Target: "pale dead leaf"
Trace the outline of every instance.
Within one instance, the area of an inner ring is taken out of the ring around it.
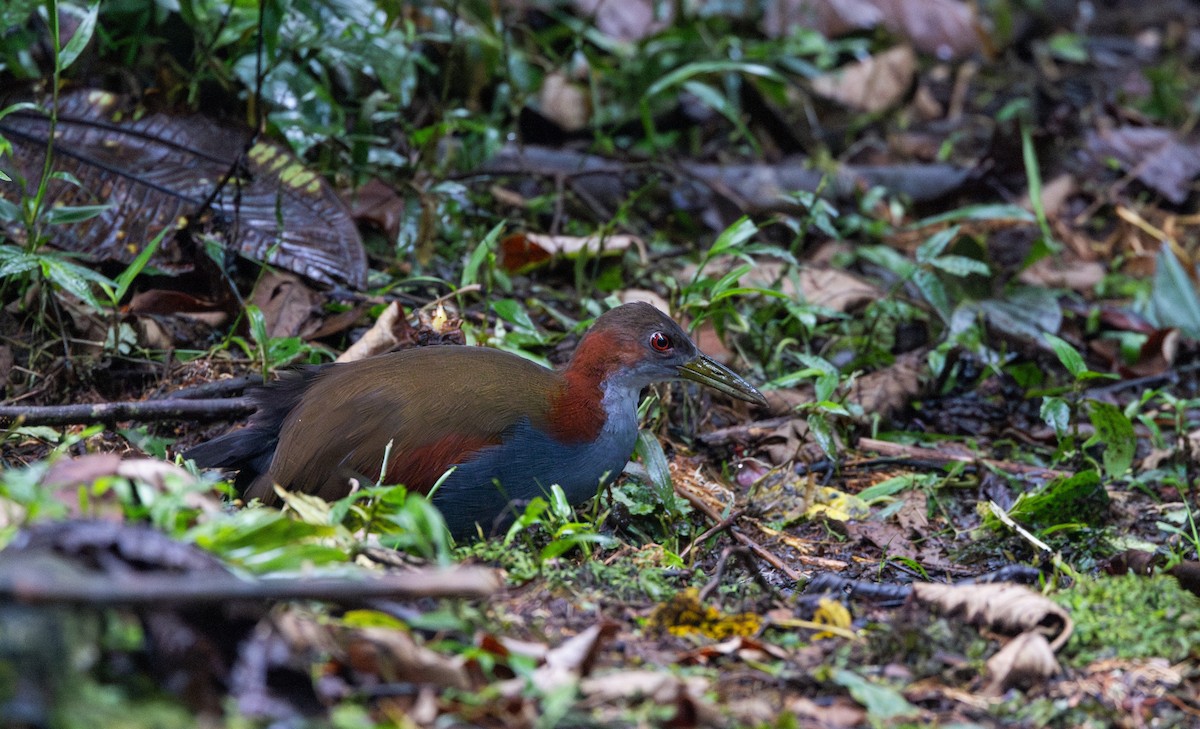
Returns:
[[[882,20],[882,14],[871,0],[770,0],[766,4],[762,25],[766,36],[773,38],[778,38],[791,34],[797,27],[815,30],[825,37],[832,38],[854,31],[876,27]]]
[[[1051,648],[1056,651],[1067,641],[1073,629],[1073,623],[1067,611],[1044,596],[1024,586],[1006,583],[963,585],[958,586],[927,583],[913,583],[913,596],[919,602],[936,607],[948,615],[961,618],[971,624],[985,626],[1008,635],[1038,630],[1052,637]]]
[[[717,710],[703,698],[711,686],[706,679],[696,676],[684,678],[670,673],[645,670],[630,670],[584,679],[580,685],[580,692],[589,702],[606,704],[624,700],[647,699],[662,705],[669,705],[685,695],[703,712],[708,721],[697,721],[697,725],[707,725],[709,721],[719,717]]]
[[[670,316],[670,306],[667,300],[660,295],[653,291],[644,289],[626,289],[618,293],[618,297],[622,304],[640,302],[649,303],[661,312]]]
[[[654,35],[669,26],[674,21],[674,4],[657,2],[653,0],[573,0],[577,13],[583,16],[593,18],[595,27],[602,33],[618,40],[627,41],[638,41]],[[661,7],[663,15],[657,15]]]
[[[568,79],[564,73],[552,72],[546,76],[539,92],[538,108],[542,114],[557,124],[564,130],[569,132],[581,130],[587,126],[591,117],[591,104],[586,90],[583,86]]]
[[[393,301],[383,311],[370,329],[339,356],[336,361],[340,363],[357,361],[389,350],[401,341],[400,333],[408,328],[403,309],[398,302]]]
[[[852,109],[873,113],[885,110],[895,105],[908,93],[916,73],[916,57],[911,47],[903,45],[843,67],[834,72],[812,79],[812,88],[817,94],[836,101]]]
[[[883,292],[877,287],[847,272],[834,268],[819,268],[805,267],[799,270],[799,284],[804,300],[815,305],[841,312],[849,312],[871,302],[883,298]]]
[[[883,25],[895,34],[905,37],[920,51],[933,55],[943,61],[966,57],[982,51],[981,30],[972,4],[956,0],[871,0],[881,13]]]
[[[1106,267],[1097,261],[1083,261],[1072,258],[1069,262],[1057,256],[1049,256],[1039,260],[1022,271],[1017,278],[1020,282],[1029,285],[1050,288],[1065,288],[1084,293],[1092,293],[1106,275]]]
[[[617,632],[619,625],[611,621],[602,621],[575,635],[547,653],[543,664],[535,670],[531,680],[534,686],[544,693],[548,693],[564,685],[577,681],[589,672],[597,651],[603,642]]]
[[[1038,632],[1025,632],[1015,637],[986,662],[990,681],[982,690],[983,695],[999,696],[1012,687],[1027,688],[1038,685],[1059,673],[1061,668],[1049,643],[1044,635]]]

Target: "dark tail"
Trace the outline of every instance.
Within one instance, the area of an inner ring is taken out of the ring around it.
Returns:
[[[307,388],[324,371],[324,365],[283,372],[277,381],[255,389],[248,393],[258,408],[245,428],[233,431],[191,448],[182,454],[185,459],[192,459],[199,467],[235,469],[239,471],[235,484],[241,492],[260,475],[267,472],[271,464],[284,421],[299,402]]]

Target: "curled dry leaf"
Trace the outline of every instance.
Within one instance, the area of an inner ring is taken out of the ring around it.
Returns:
[[[372,327],[337,358],[338,363],[357,361],[388,350],[403,340],[404,333],[411,328],[404,315],[403,309],[398,302],[392,302],[383,311]]]
[[[971,624],[983,626],[1010,635],[1033,631],[1040,632],[1053,639],[1049,646],[1055,651],[1063,646],[1073,630],[1073,623],[1066,610],[1029,588],[1019,585],[1002,583],[954,586],[930,583],[913,583],[913,597],[921,603],[935,607],[951,616],[960,616]]]
[[[991,678],[988,684],[982,691],[984,695],[999,696],[1011,687],[1028,688],[1056,675],[1060,672],[1061,668],[1048,641],[1044,635],[1038,632],[1024,632],[1011,640],[999,651],[988,660],[986,665]]]

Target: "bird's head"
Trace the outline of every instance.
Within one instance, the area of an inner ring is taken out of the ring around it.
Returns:
[[[568,368],[609,387],[618,386],[639,390],[651,383],[679,379],[695,381],[749,402],[765,405],[767,401],[759,391],[734,372],[701,352],[678,324],[650,304],[638,302],[617,307],[600,316],[582,339]]]

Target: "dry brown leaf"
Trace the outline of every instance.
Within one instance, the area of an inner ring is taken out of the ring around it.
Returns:
[[[320,314],[323,297],[310,287],[297,275],[281,271],[269,270],[257,281],[249,300],[262,311],[267,334],[270,338],[307,336],[317,329],[321,322]]]
[[[916,57],[911,47],[902,45],[843,67],[834,72],[812,79],[812,88],[818,94],[834,100],[850,108],[871,113],[880,112],[897,104],[908,92],[912,85],[916,70]]]
[[[1184,203],[1191,191],[1191,183],[1200,173],[1200,144],[1183,143],[1172,130],[1150,127],[1125,126],[1120,128],[1087,132],[1086,148],[1100,165],[1106,165],[1110,159],[1115,159],[1127,172],[1174,204],[1179,205]]]
[[[987,665],[990,681],[982,690],[983,695],[996,696],[1001,695],[1010,688],[1028,688],[1038,684],[1058,674],[1061,668],[1048,641],[1044,635],[1038,632],[1025,632],[1014,638],[988,660]]]
[[[889,367],[862,376],[851,382],[848,400],[861,406],[867,419],[876,414],[886,420],[898,411],[906,407],[923,392],[928,369],[926,359],[929,350],[923,348],[900,355]]]
[[[881,13],[883,25],[896,34],[905,37],[920,51],[933,55],[941,60],[952,60],[972,55],[982,50],[982,39],[973,4],[954,0],[871,0]]]
[[[1042,595],[1024,586],[1008,583],[961,585],[957,586],[929,583],[913,583],[913,596],[919,602],[936,607],[950,616],[960,616],[971,624],[985,626],[1008,635],[1038,630],[1052,637],[1051,648],[1056,651],[1067,641],[1073,629],[1073,623],[1067,611]]]

